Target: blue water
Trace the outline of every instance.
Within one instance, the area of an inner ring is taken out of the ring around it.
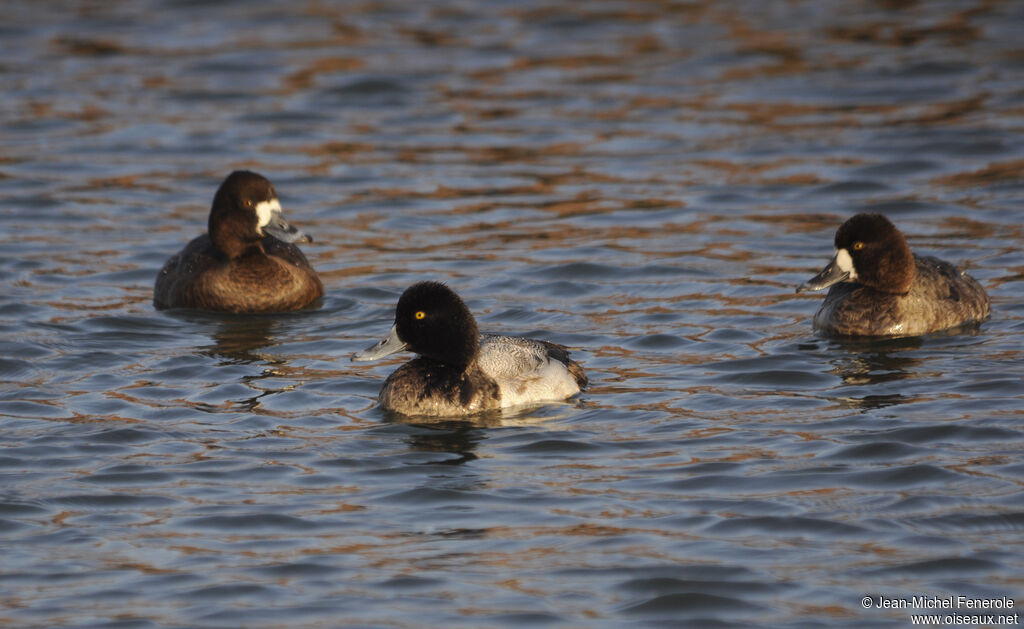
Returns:
[[[907,627],[918,610],[863,608],[862,598],[910,601],[912,596],[1024,600],[1024,277],[1022,105],[1024,4],[1010,2],[462,2],[10,2],[0,31],[0,572],[0,625],[16,627],[621,627]],[[376,393],[398,361],[354,365],[348,358],[387,332],[401,290],[419,279],[444,279],[464,297],[485,331],[535,336],[569,345],[592,382],[580,398],[456,422],[414,423],[376,408]],[[151,305],[153,279],[163,262],[202,230],[218,182],[236,168],[254,169],[274,181],[289,219],[316,239],[303,248],[325,282],[326,298],[317,310],[272,317],[156,312]],[[876,342],[836,341],[814,335],[810,320],[823,296],[793,292],[829,260],[835,227],[857,211],[883,211],[906,233],[914,250],[965,265],[993,297],[991,320],[950,334]],[[1018,608],[987,610],[1009,622]]]

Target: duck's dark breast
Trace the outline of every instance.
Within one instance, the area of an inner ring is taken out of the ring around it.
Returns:
[[[409,415],[456,416],[501,408],[501,395],[498,385],[488,377],[474,364],[465,370],[444,365],[425,358],[417,358],[401,366],[387,378],[379,395],[379,402],[386,409]]]

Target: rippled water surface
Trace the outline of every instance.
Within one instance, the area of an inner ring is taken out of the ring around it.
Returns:
[[[650,626],[905,627],[913,610],[862,608],[862,597],[958,596],[1024,599],[1024,260],[1021,209],[1024,198],[1024,4],[1010,1],[640,2],[147,2],[9,2],[0,36],[0,625],[16,627]],[[420,279],[443,279],[464,296],[485,331],[537,336],[569,345],[592,382],[581,398],[462,422],[412,423],[374,407],[381,381],[399,363],[353,364],[348,357],[386,333],[400,291]],[[216,185],[235,168],[255,169],[275,182],[288,217],[316,238],[305,250],[324,280],[327,295],[318,309],[279,316],[233,317],[152,309],[152,283],[162,262],[203,229]],[[831,256],[833,231],[848,215],[865,210],[889,214],[919,251],[965,264],[993,297],[992,319],[956,333],[881,342],[847,342],[817,337],[810,328],[821,294],[793,294]]]

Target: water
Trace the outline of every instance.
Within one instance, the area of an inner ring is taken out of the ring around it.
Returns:
[[[0,234],[0,625],[23,627],[644,626],[907,627],[913,610],[862,608],[862,597],[1023,597],[1024,306],[1022,105],[1024,4],[1009,2],[455,2],[148,2],[8,2],[0,39]],[[444,279],[464,296],[485,331],[536,336],[570,345],[593,383],[580,399],[460,422],[410,423],[375,408],[375,393],[397,362],[362,366],[347,359],[386,332],[400,291],[421,279]],[[212,194],[228,171],[251,167],[274,181],[289,219],[316,238],[305,248],[328,292],[316,311],[258,318],[155,312],[150,304],[153,279],[163,261],[203,229]],[[810,320],[822,297],[793,291],[827,262],[835,227],[862,209],[887,213],[919,250],[967,265],[993,297],[992,320],[957,333],[881,342],[842,342],[814,336]]]

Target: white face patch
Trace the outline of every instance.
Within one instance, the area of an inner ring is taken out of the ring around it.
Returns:
[[[853,260],[846,248],[837,249],[835,256],[836,265],[841,270],[849,274],[846,281],[856,280],[858,276],[854,267]]]
[[[257,204],[255,210],[258,220],[258,229],[262,235],[262,227],[268,225],[275,214],[281,214],[282,208],[277,198],[261,202]]]

